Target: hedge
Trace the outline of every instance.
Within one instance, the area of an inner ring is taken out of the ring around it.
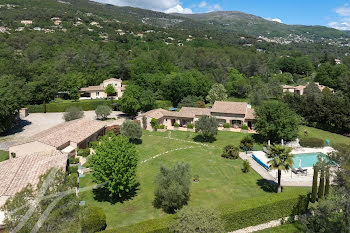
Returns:
[[[304,214],[308,208],[309,198],[305,195],[301,195],[298,197],[274,202],[254,208],[246,209],[239,211],[235,211],[231,208],[232,204],[224,207],[220,214],[224,224],[225,230],[229,232],[247,227],[261,224],[284,217],[294,215]],[[176,214],[174,215],[170,215],[164,218],[154,219],[146,221],[120,228],[103,231],[105,233],[122,233],[133,232],[156,233],[169,233],[168,226],[174,223]]]
[[[175,220],[175,215],[169,215],[166,217],[155,219],[145,221],[135,224],[115,229],[111,229],[103,231],[103,233],[128,233],[133,232],[154,233],[169,233],[168,226],[170,226]]]
[[[46,104],[46,112],[65,112],[68,108],[72,107],[76,107],[81,109],[84,111],[89,111],[94,110],[100,105],[106,105],[111,106],[111,100],[82,100],[84,101],[70,102],[56,102],[58,103],[53,102],[48,104]],[[29,105],[27,106],[29,114],[30,113],[43,113],[44,111],[44,104],[40,105]]]
[[[300,140],[300,145],[303,147],[323,147],[325,145],[325,141],[321,139],[317,138],[303,138],[301,139]]]
[[[309,200],[308,197],[302,195],[297,198],[283,200],[254,208],[236,212],[230,212],[228,209],[225,213],[221,213],[221,217],[224,223],[224,226],[227,231],[232,231],[244,228],[261,224],[284,217],[288,216],[301,214],[305,213],[308,207]]]

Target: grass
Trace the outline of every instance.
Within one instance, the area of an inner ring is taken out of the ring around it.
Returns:
[[[0,162],[4,161],[9,159],[9,152],[8,151],[4,151],[0,150]]]
[[[140,183],[140,188],[136,195],[133,199],[120,203],[113,204],[97,199],[92,191],[82,192],[80,195],[81,199],[86,201],[87,205],[102,207],[107,215],[107,221],[108,229],[124,226],[159,217],[166,216],[164,212],[153,207],[152,202],[154,198],[154,179],[158,172],[161,164],[170,166],[177,162],[182,161],[190,164],[193,175],[198,175],[200,182],[191,184],[191,199],[189,205],[196,206],[203,206],[221,211],[228,207],[235,211],[252,208],[278,200],[288,199],[308,192],[310,188],[294,187],[285,187],[282,193],[278,194],[264,188],[261,177],[252,169],[250,173],[244,174],[241,170],[243,161],[241,159],[235,160],[229,160],[221,158],[222,148],[228,144],[238,145],[240,140],[246,135],[242,133],[224,132],[219,132],[216,141],[205,146],[193,143],[193,139],[196,134],[191,132],[185,132],[175,131],[171,132],[171,138],[166,138],[169,136],[168,132],[146,132],[145,130],[142,144],[136,146],[139,153],[139,161],[143,161],[163,152],[172,151],[147,162],[139,165],[137,172],[137,178]],[[80,179],[80,187],[85,187],[93,184],[90,174],[85,177]],[[171,151],[177,148],[188,148],[183,150]]]
[[[304,131],[305,133],[305,129],[308,133],[308,136],[306,137],[311,137],[323,139],[324,141],[328,139],[331,143],[341,143],[350,144],[350,137],[347,137],[337,134],[322,130],[305,126],[301,126],[299,132],[299,138],[304,138],[305,136]]]
[[[257,232],[260,233],[298,233],[303,231],[300,229],[300,225],[299,223],[295,223],[293,224],[284,224],[277,227],[275,227],[259,231]]]

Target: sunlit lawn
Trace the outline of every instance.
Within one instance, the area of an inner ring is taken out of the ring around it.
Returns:
[[[325,140],[330,140],[331,144],[334,143],[343,143],[350,144],[350,137],[346,137],[341,135],[318,129],[304,126],[301,126],[299,132],[299,137],[301,138],[305,137],[304,131],[306,130],[308,132],[308,136],[306,137],[312,137],[319,138]]]
[[[260,233],[296,233],[303,232],[300,227],[300,225],[299,223],[296,223],[292,224],[285,224],[280,226],[267,229],[259,231],[257,232]]]
[[[205,146],[191,143],[196,133],[172,131],[171,137],[180,140],[168,139],[169,132],[160,133],[144,132],[143,141],[137,148],[139,153],[139,162],[164,152],[173,151],[144,163],[138,165],[137,178],[140,183],[140,188],[137,194],[134,198],[123,203],[111,204],[105,201],[97,201],[92,191],[79,194],[81,199],[86,201],[87,205],[99,206],[104,208],[107,218],[107,222],[108,228],[113,228],[128,225],[142,221],[167,215],[151,205],[154,198],[154,179],[158,172],[160,165],[170,166],[177,162],[183,161],[190,164],[193,175],[198,175],[200,182],[192,184],[190,205],[220,209],[229,204],[231,209],[238,210],[250,208],[278,200],[295,197],[300,194],[304,194],[310,189],[295,187],[285,187],[284,192],[279,194],[263,190],[259,185],[261,181],[261,177],[253,170],[247,174],[243,174],[241,170],[242,164],[242,160],[228,160],[221,158],[222,148],[228,144],[238,145],[240,140],[246,134],[227,132],[220,132],[217,137],[216,141]],[[80,186],[84,187],[92,184],[91,177],[92,176],[88,175],[80,180]],[[172,151],[177,148],[186,148],[182,150]]]

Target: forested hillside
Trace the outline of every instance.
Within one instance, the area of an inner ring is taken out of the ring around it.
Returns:
[[[322,84],[335,88],[340,99],[350,93],[349,74],[350,59],[346,56],[349,51],[349,47],[319,42],[293,42],[286,44],[259,39],[247,31],[236,32],[195,20],[142,9],[105,5],[84,0],[0,0],[0,133],[13,125],[13,113],[21,107],[31,104],[39,104],[51,102],[59,91],[69,92],[72,99],[79,88],[89,85],[97,85],[106,79],[115,77],[124,80],[129,86],[123,99],[125,105],[132,106],[130,113],[155,107],[155,100],[170,100],[175,107],[187,96],[191,99],[204,101],[213,83],[222,83],[231,97],[248,98],[256,104],[267,98],[280,98],[281,84],[304,84],[309,81],[318,81]],[[335,58],[341,59],[343,64],[335,65]],[[338,31],[333,36],[344,34]]]

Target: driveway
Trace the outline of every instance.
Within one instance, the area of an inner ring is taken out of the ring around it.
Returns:
[[[8,147],[29,137],[48,129],[53,127],[64,122],[63,113],[33,113],[22,119],[19,126],[13,129],[4,136],[0,136],[0,150],[8,150]],[[127,118],[124,113],[117,111],[113,111],[109,118],[115,118],[115,120],[109,120],[105,123],[109,125],[118,124],[122,124]],[[84,118],[90,119],[92,120],[96,120],[95,111],[84,111]]]

